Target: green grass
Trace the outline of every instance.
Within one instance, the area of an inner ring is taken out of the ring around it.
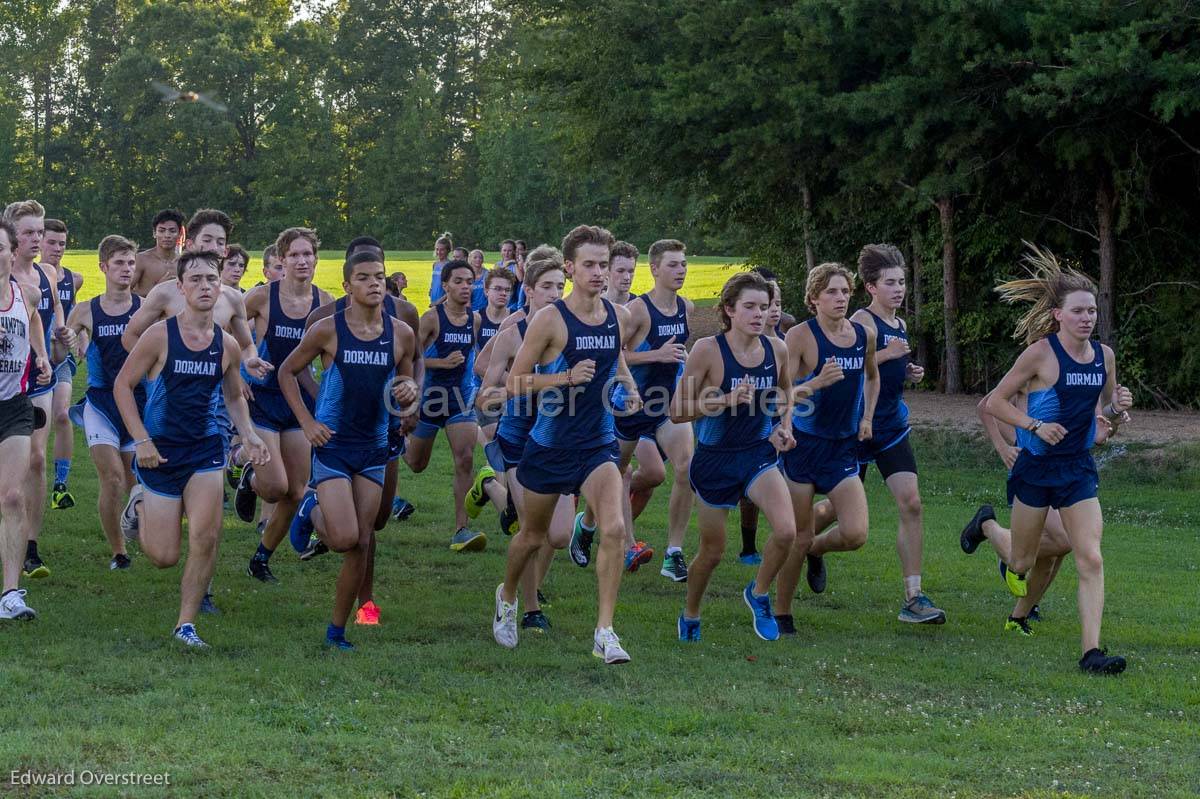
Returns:
[[[1034,639],[1007,636],[1000,628],[1011,603],[987,546],[971,558],[958,551],[958,530],[980,501],[1002,502],[1002,473],[977,439],[917,431],[926,517],[925,588],[950,615],[943,628],[910,627],[895,621],[901,583],[893,547],[896,513],[876,474],[871,476],[872,538],[862,551],[829,557],[830,588],[795,602],[798,638],[769,644],[753,637],[739,592],[752,573],[736,562],[738,524],[732,519],[728,559],[715,574],[705,607],[704,643],[682,647],[673,630],[684,590],[648,568],[624,579],[616,623],[634,662],[606,669],[590,656],[595,577],[559,554],[546,584],[554,630],[545,639],[527,635],[512,653],[492,643],[489,625],[493,589],[502,576],[505,545],[490,510],[481,519],[492,539],[486,553],[459,556],[446,549],[451,525],[448,451],[442,441],[426,474],[403,475],[400,492],[420,508],[412,519],[382,532],[376,580],[384,626],[349,631],[358,651],[335,655],[321,649],[338,559],[332,555],[302,565],[284,543],[273,562],[282,584],[264,587],[244,575],[256,542],[251,527],[228,515],[215,584],[222,617],[200,619],[200,631],[215,649],[203,655],[179,651],[168,637],[177,612],[179,568],[157,572],[135,551],[132,571],[112,574],[95,517],[96,480],[90,462],[78,456],[71,477],[77,508],[47,513],[41,549],[54,575],[28,586],[38,621],[0,626],[5,655],[0,673],[9,698],[0,736],[0,763],[5,769],[170,772],[172,795],[528,797],[630,796],[1190,796],[1200,791],[1195,731],[1199,706],[1196,572],[1200,561],[1194,448],[1181,454],[1129,451],[1104,468],[1108,602],[1104,640],[1132,662],[1122,678],[1092,678],[1079,674],[1073,568],[1069,563],[1043,603],[1045,617]],[[663,547],[666,493],[658,494],[640,523],[640,537]]]
[[[703,306],[713,305],[724,283],[740,265],[742,259],[723,257],[689,257],[689,275],[682,294]],[[388,251],[388,272],[403,271],[409,280],[409,287],[405,293],[422,311],[427,305],[431,275],[432,255],[417,251]],[[83,275],[84,283],[80,293],[81,300],[101,293],[104,284],[95,253],[91,251],[69,250],[64,257],[63,265]],[[317,269],[316,285],[337,296],[342,294],[341,271],[342,261],[334,250],[321,253]],[[635,294],[647,291],[653,283],[647,262],[644,257],[639,263],[632,290]],[[249,288],[261,280],[261,252],[255,252],[242,282],[243,287]],[[488,253],[484,262],[490,265],[498,261],[498,253]]]

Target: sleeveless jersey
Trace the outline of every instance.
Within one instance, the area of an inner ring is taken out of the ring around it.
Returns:
[[[395,298],[389,294],[384,294],[382,306],[385,316],[389,316],[399,318]],[[349,304],[349,296],[343,295],[335,300],[335,314],[340,313],[345,311]]]
[[[423,353],[424,358],[445,358],[455,351],[461,352],[464,358],[464,362],[451,369],[425,369],[424,387],[458,388],[463,392],[464,402],[469,402],[469,391],[473,385],[474,343],[474,330],[473,315],[468,311],[464,325],[454,325],[449,321],[444,304],[436,306],[436,312],[438,319],[438,332],[436,337]]]
[[[387,447],[391,402],[387,396],[395,370],[393,319],[385,315],[382,333],[368,342],[357,338],[346,323],[345,313],[336,313],[334,319],[337,341],[337,351],[329,367],[324,371],[317,399],[315,418],[336,432],[321,449],[370,449]]]
[[[773,347],[769,338],[764,335],[758,337],[764,349],[763,359],[757,366],[747,367],[738,362],[729,346],[726,334],[716,336],[723,364],[723,375],[720,385],[721,392],[726,394],[747,378],[754,386],[754,398],[752,402],[725,409],[715,416],[702,416],[696,423],[699,449],[741,450],[756,446],[768,438],[777,418],[771,395],[778,386],[779,375]]]
[[[686,302],[680,297],[676,297],[676,309],[673,314],[663,315],[646,294],[637,298],[646,306],[649,315],[650,325],[646,338],[634,351],[642,352],[660,349],[673,337],[676,344],[685,344],[690,334],[687,319]],[[671,362],[639,364],[630,367],[631,373],[644,400],[651,396],[651,392],[666,390],[669,396],[673,395],[677,382],[683,371],[684,363]]]
[[[37,310],[42,326],[46,349],[49,356],[51,346],[51,341],[55,325],[55,316],[53,306],[53,302],[56,291],[54,285],[39,266],[35,264],[34,268],[38,274],[39,296]],[[32,396],[40,395],[52,391],[54,386],[53,379],[49,384],[41,385],[36,383],[36,375],[33,375],[33,352],[30,348],[29,355],[29,372],[31,376],[27,383],[27,391]]]
[[[480,315],[480,325],[475,346],[476,353],[481,352],[486,345],[499,331],[499,327],[503,320],[499,322],[493,322],[488,315],[486,308],[479,311]]]
[[[1107,379],[1106,369],[1102,345],[1092,340],[1092,356],[1087,363],[1079,363],[1064,350],[1057,334],[1046,337],[1059,365],[1059,378],[1053,386],[1029,393],[1026,413],[1031,417],[1047,423],[1055,422],[1067,428],[1067,435],[1057,445],[1050,445],[1040,439],[1036,434],[1022,428],[1016,430],[1017,444],[1023,450],[1040,457],[1065,457],[1076,456],[1089,450],[1094,445],[1096,405]]]
[[[15,279],[10,278],[9,283],[11,298],[7,308],[0,308],[0,401],[6,401],[26,391],[30,372],[32,350],[29,345],[29,311],[19,285]]]
[[[63,270],[64,276],[57,284],[57,293],[63,310],[64,320],[68,317],[75,304],[76,296],[76,290],[74,280],[74,274],[68,269],[64,267]]]
[[[121,339],[129,321],[142,303],[142,298],[133,293],[131,305],[126,312],[111,316],[103,310],[100,297],[94,297],[89,301],[92,315],[92,326],[90,339],[85,356],[88,369],[88,388],[111,391],[116,377],[126,360],[128,353],[122,344]]]
[[[269,305],[266,328],[263,336],[258,342],[258,355],[278,369],[299,343],[302,338],[307,318],[320,304],[319,288],[311,286],[312,297],[309,310],[304,316],[297,318],[290,317],[284,311],[279,300],[280,282],[276,281],[269,285]],[[257,388],[276,391],[280,391],[275,370],[270,370],[264,378],[258,378],[250,374],[243,366],[240,371],[243,379]]]
[[[616,372],[621,347],[616,312],[609,300],[601,299],[606,314],[604,321],[597,325],[587,325],[577,318],[560,298],[554,304],[564,321],[567,331],[566,343],[561,354],[551,363],[537,370],[543,373],[561,373],[585,360],[595,361],[595,376],[586,384],[569,387],[563,386],[539,392],[537,399],[537,417],[529,436],[540,446],[567,449],[591,449],[615,441],[615,425],[611,409],[606,405],[610,383]]]
[[[796,382],[801,383],[820,374],[826,361],[831,357],[835,358],[845,374],[842,380],[819,391],[807,401],[798,402],[794,407],[793,422],[796,429],[809,435],[834,440],[857,436],[863,408],[864,366],[866,346],[866,330],[857,323],[851,322],[855,335],[854,343],[847,347],[836,347],[821,329],[815,317],[805,320],[817,344],[817,366],[810,374]]]
[[[533,404],[530,397],[525,395],[520,395],[507,400],[497,427],[495,435],[515,444],[523,444],[528,436],[534,422]],[[519,337],[523,340],[528,328],[528,319],[520,319],[516,325]]]
[[[145,426],[149,435],[158,444],[185,446],[201,444],[209,437],[221,435],[213,407],[222,382],[223,332],[214,323],[212,341],[200,350],[190,350],[180,334],[178,317],[166,320],[167,350],[165,362],[160,373],[150,384],[144,414]]]
[[[903,393],[907,366],[910,361],[909,355],[877,364],[880,381],[879,394],[873,420],[873,433],[876,438],[882,433],[899,432],[907,428],[909,412],[907,405],[903,400]],[[866,308],[874,321],[877,332],[876,352],[882,351],[894,339],[908,340],[906,332],[900,325],[892,326]]]

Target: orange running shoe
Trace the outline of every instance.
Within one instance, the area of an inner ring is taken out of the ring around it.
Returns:
[[[654,550],[646,545],[644,541],[636,541],[633,547],[627,550],[625,557],[625,567],[628,572],[636,572],[640,566],[652,560],[654,556]]]
[[[373,601],[369,601],[360,607],[356,613],[355,623],[359,625],[380,625],[380,609]]]

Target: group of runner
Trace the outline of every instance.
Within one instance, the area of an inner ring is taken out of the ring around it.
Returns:
[[[343,555],[325,643],[347,650],[347,623],[379,623],[372,592],[377,533],[391,517],[406,518],[414,507],[395,495],[401,459],[412,473],[426,470],[440,429],[453,455],[454,551],[481,551],[489,540],[471,521],[492,504],[509,539],[504,579],[494,593],[493,637],[502,647],[516,647],[520,631],[548,632],[541,587],[558,549],[598,576],[593,654],[611,664],[630,660],[612,624],[622,574],[654,560],[654,549],[636,534],[637,519],[672,465],[661,575],[688,586],[676,629],[680,641],[700,641],[704,592],[725,551],[728,510],[740,506],[743,562],[756,570],[742,592],[754,634],[767,641],[798,633],[791,608],[802,572],[813,593],[827,589],[827,554],[862,548],[870,526],[864,479],[873,461],[898,506],[903,622],[942,625],[947,616],[922,589],[923,514],[903,386],[923,379],[898,312],[906,296],[906,265],[891,245],[864,246],[855,271],[831,262],[809,270],[803,301],[812,317],[799,324],[782,312],[781,283],[765,268],[734,274],[716,299],[722,332],[691,343],[693,303],[681,295],[688,269],[685,244],[666,238],[649,247],[650,292],[630,295],[639,250],[597,226],[576,226],[557,247],[506,240],[493,268],[443,235],[436,241],[429,309],[422,314],[403,295],[404,275],[387,276],[381,243],[365,235],[350,243],[342,269],[344,296],[336,299],[313,284],[320,242],[310,228],[288,228],[263,255],[263,283],[244,291],[247,250],[229,243],[233,222],[221,211],[162,212],[153,220],[155,246],[140,253],[129,239],[108,235],[98,247],[104,290],[87,302],[75,302],[82,280],[61,265],[68,231],[32,200],[8,205],[0,230],[0,350],[0,527],[4,572],[0,618],[32,618],[18,579],[50,575],[36,547],[46,498],[46,454],[50,427],[56,431],[51,507],[68,508],[71,420],[82,426],[99,480],[98,512],[115,571],[130,568],[129,539],[159,568],[178,563],[184,516],[189,540],[174,638],[191,647],[207,647],[195,629],[198,613],[217,611],[211,592],[228,478],[238,518],[258,522],[259,540],[245,567],[250,578],[276,583],[269,560],[285,536],[304,560],[331,551]],[[1030,278],[1000,286],[1003,299],[1034,304],[1017,329],[1030,346],[980,407],[981,420],[1009,471],[1012,532],[1000,527],[990,506],[982,506],[960,536],[968,554],[987,538],[999,555],[1002,576],[1018,600],[1005,628],[1032,635],[1040,599],[1068,552],[1077,558],[1084,671],[1118,673],[1126,662],[1098,648],[1104,591],[1096,471],[1088,451],[1125,421],[1132,395],[1116,382],[1113,352],[1090,340],[1096,320],[1095,286],[1037,250],[1029,258]],[[79,405],[70,404],[76,357],[86,358],[88,388]],[[694,509],[699,547],[689,564],[683,549]],[[852,313],[851,298],[860,280],[871,300]],[[759,553],[756,528],[760,508],[771,529]],[[487,465],[474,469],[477,446]]]

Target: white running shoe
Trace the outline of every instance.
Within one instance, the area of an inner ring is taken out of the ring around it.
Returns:
[[[143,501],[144,486],[138,482],[132,488],[128,501],[121,514],[120,523],[121,530],[127,541],[137,541],[139,537],[139,521],[137,511],[137,505]]]
[[[603,659],[605,664],[612,665],[628,663],[631,658],[621,645],[618,637],[611,627],[595,630],[593,656]]]
[[[19,589],[8,592],[0,600],[0,619],[30,620],[36,618],[37,614],[35,610],[27,606],[23,600],[27,590]]]
[[[190,623],[185,623],[174,630],[173,634],[173,638],[190,648],[199,649],[208,649],[209,645],[200,638],[196,632],[194,624]]]
[[[497,586],[495,597],[495,614],[493,622],[493,634],[497,643],[504,647],[512,649],[518,645],[518,634],[517,621],[518,603],[516,602],[510,604],[502,599],[502,593],[503,583]]]

